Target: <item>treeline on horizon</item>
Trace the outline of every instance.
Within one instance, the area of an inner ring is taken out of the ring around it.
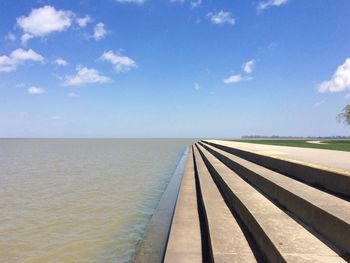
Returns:
[[[270,136],[254,135],[247,135],[245,136],[241,136],[241,139],[284,139],[301,140],[306,139],[306,140],[310,139],[325,140],[337,140],[350,139],[350,136],[306,136],[308,137],[300,136],[282,136],[274,135]]]

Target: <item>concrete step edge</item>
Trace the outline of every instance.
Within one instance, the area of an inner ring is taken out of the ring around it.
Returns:
[[[335,262],[346,262],[331,249],[312,234],[303,226],[299,224],[287,214],[283,213],[283,210],[277,207],[246,182],[247,189],[238,188],[234,185],[239,182],[236,178],[232,180],[231,173],[233,177],[235,173],[223,164],[219,165],[219,163],[222,163],[200,145],[200,152],[209,170],[226,200],[237,212],[244,223],[249,229],[260,249],[264,254],[267,262],[286,262],[291,258],[299,255],[299,259],[309,257],[323,257],[323,260],[331,258]],[[263,218],[258,219],[255,214],[260,208],[253,208],[253,212],[248,209],[252,206],[248,204],[254,199],[260,203],[264,203],[264,207],[274,215],[276,213],[281,215],[280,221],[271,220],[275,223],[268,223],[270,220],[266,214],[262,214]],[[294,236],[286,233],[290,230],[297,231],[299,237],[302,237],[303,243],[299,245],[300,239],[296,244],[294,241]],[[289,244],[294,244],[294,248],[296,252],[287,252],[285,244],[279,242],[283,240]],[[240,200],[243,194],[237,194],[229,187],[240,189],[251,197],[245,196],[244,200]],[[220,168],[222,175],[215,169]],[[227,184],[226,180],[231,181],[230,186]],[[284,230],[286,226],[285,235],[280,232]],[[260,196],[257,200],[254,196],[256,195]],[[271,230],[277,227],[276,232]],[[213,167],[212,160],[215,163]],[[299,253],[308,253],[308,255],[304,254]],[[300,249],[302,245],[304,248]]]
[[[342,173],[306,163],[297,162],[293,160],[284,159],[260,154],[235,148],[203,140],[201,142],[212,146],[235,155],[239,157],[260,165],[272,170],[283,174],[310,185],[314,187],[350,201],[350,177],[347,173]]]
[[[208,229],[210,233],[210,239],[212,250],[213,259],[222,262],[237,262],[244,259],[245,262],[257,262],[254,253],[255,245],[252,249],[249,242],[250,238],[246,238],[245,234],[241,227],[232,214],[210,174],[196,146],[194,148],[194,157],[197,169],[198,180],[200,181],[202,196],[207,218],[208,225]]]
[[[231,154],[226,152],[221,153],[217,148],[201,143],[202,146],[231,169],[252,185],[260,190],[275,202],[289,211],[301,220],[307,225],[314,229],[318,233],[327,241],[334,245],[342,256],[349,258],[350,250],[350,223],[344,221],[338,217],[326,211],[314,204],[309,200],[304,199],[293,192],[292,184],[288,190],[260,174],[255,172],[243,165],[230,159],[227,155]],[[348,202],[340,199],[340,203],[344,202],[347,206],[343,208],[348,209]],[[316,189],[310,189],[320,193],[321,194],[328,195]],[[258,166],[258,164],[250,163],[254,166]],[[305,185],[305,187],[310,188],[310,186]],[[263,168],[267,170],[269,168]]]
[[[189,151],[189,147],[186,147],[168,184],[151,219],[146,229],[143,237],[138,244],[132,262],[136,263],[151,262],[160,262],[163,258],[166,245],[170,230],[172,219],[173,217],[181,183],[185,169]]]
[[[264,258],[263,262],[264,261],[269,262],[286,262],[283,257],[268,236],[261,227],[254,217],[238,197],[234,194],[226,183],[211,164],[209,160],[205,157],[201,148],[199,148],[200,153],[202,158],[219,189],[227,204],[229,204],[231,210],[235,210],[237,214],[254,239],[256,243]]]
[[[203,261],[202,254],[201,236],[196,194],[194,172],[194,166],[192,148],[190,148],[185,168],[185,170],[181,184],[172,222],[166,248],[163,262],[167,263],[188,262],[200,263]]]

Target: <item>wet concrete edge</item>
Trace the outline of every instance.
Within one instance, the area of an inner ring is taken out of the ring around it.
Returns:
[[[143,239],[138,244],[132,262],[138,263],[147,262],[162,262],[166,248],[168,238],[179,192],[182,179],[184,174],[186,161],[189,153],[189,147],[186,147],[168,184],[161,198],[157,208],[152,216],[150,221],[146,229]]]

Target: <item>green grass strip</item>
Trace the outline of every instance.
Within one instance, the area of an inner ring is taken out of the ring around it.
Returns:
[[[257,140],[251,139],[253,140],[234,140],[238,142],[243,142],[260,144],[273,145],[284,146],[297,147],[310,148],[325,149],[343,151],[350,151],[350,140],[330,140],[320,141],[325,144],[321,144],[309,143],[305,140]]]

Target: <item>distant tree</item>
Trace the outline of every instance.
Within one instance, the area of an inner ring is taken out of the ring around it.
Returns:
[[[342,112],[338,114],[337,118],[339,122],[342,122],[346,124],[346,125],[350,125],[350,105],[347,105],[342,111]]]

